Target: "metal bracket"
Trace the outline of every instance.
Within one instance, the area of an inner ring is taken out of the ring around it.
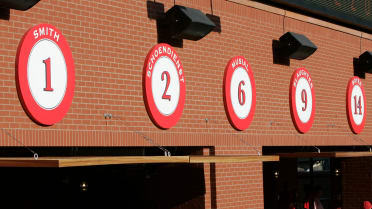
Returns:
[[[112,118],[112,114],[110,113],[105,113],[104,116],[105,119],[111,119]]]
[[[250,144],[243,139],[241,138],[238,139],[242,142],[242,143],[251,147],[257,151],[257,155],[260,156],[261,156],[261,151],[259,149],[255,148],[255,146]]]
[[[39,157],[37,153],[34,153],[34,160],[38,160]]]
[[[320,148],[319,148],[315,146],[312,147],[316,148],[318,153],[322,152],[321,151]]]

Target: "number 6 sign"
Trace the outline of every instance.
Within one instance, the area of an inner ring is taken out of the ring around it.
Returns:
[[[348,83],[347,92],[346,102],[347,108],[347,115],[349,124],[352,131],[356,134],[360,133],[363,129],[365,124],[366,118],[366,101],[364,89],[362,82],[359,78],[355,76],[350,79]]]
[[[171,128],[173,126],[177,123],[182,114],[184,105],[186,92],[185,87],[185,82],[182,64],[178,55],[170,45],[162,43],[164,44],[159,44],[153,47],[148,54],[145,60],[143,71],[143,93],[146,109],[152,121],[159,127],[165,129]]]
[[[59,30],[53,26],[48,24],[40,24],[27,31],[20,43],[17,54],[17,66],[16,75],[18,95],[25,110],[30,117],[36,122],[43,125],[51,125],[60,121],[67,112],[71,104],[74,92],[75,80],[74,64],[71,52],[67,42],[65,38]]]
[[[302,133],[306,133],[310,129],[312,125],[314,120],[315,110],[315,95],[312,80],[310,75],[308,71],[304,68],[299,68],[293,73],[290,84],[290,91],[289,95],[290,103],[290,110],[293,122],[297,130]]]
[[[231,124],[235,129],[240,130],[244,130],[248,128],[253,118],[255,110],[256,98],[256,93],[255,82],[252,71],[249,64],[245,58],[241,56],[238,56],[231,59],[228,63],[225,70],[224,81],[224,88],[223,92],[225,109],[229,120]]]

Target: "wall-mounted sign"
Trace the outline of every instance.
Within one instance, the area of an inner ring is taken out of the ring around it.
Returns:
[[[297,130],[302,133],[306,133],[311,127],[313,123],[315,114],[315,94],[312,80],[310,75],[308,71],[304,68],[298,68],[293,74],[290,83],[290,91],[289,96],[290,110],[293,122]]]
[[[366,118],[366,101],[364,89],[362,82],[359,78],[359,77],[354,76],[356,77],[351,78],[348,83],[346,100],[347,114],[349,124],[352,131],[356,134],[360,133],[363,129],[365,124]]]
[[[18,93],[24,109],[31,118],[36,122],[43,125],[51,125],[60,121],[68,111],[73,98],[75,83],[75,76],[74,65],[71,51],[65,38],[61,32],[54,26],[47,24],[40,24],[27,31],[20,43],[17,54],[17,65],[16,76]]]
[[[256,100],[256,91],[255,82],[254,78],[253,73],[248,62],[243,56],[238,56],[231,59],[228,63],[225,69],[223,89],[225,110],[228,118],[231,124],[235,129],[240,130],[244,130],[248,128],[253,118],[255,112]]]
[[[170,45],[162,43],[154,46],[149,52],[145,60],[143,71],[143,93],[146,109],[152,121],[159,127],[165,129],[170,128],[176,124],[180,118],[182,114],[184,106],[186,92],[184,72],[180,59],[176,52]]]

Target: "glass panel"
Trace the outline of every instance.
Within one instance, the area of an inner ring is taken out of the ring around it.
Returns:
[[[310,159],[308,158],[298,158],[297,163],[297,172],[300,173],[310,173]]]
[[[314,173],[319,172],[330,172],[330,159],[328,158],[314,158],[313,161],[313,171]]]

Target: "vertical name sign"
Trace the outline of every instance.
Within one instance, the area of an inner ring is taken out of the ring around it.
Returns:
[[[52,125],[62,120],[66,113],[67,113],[72,102],[75,85],[75,77],[74,64],[70,48],[63,34],[54,26],[47,24],[40,24],[27,31],[20,42],[17,53],[16,70],[16,78],[18,95],[24,109],[31,119],[40,124],[45,125]]]

